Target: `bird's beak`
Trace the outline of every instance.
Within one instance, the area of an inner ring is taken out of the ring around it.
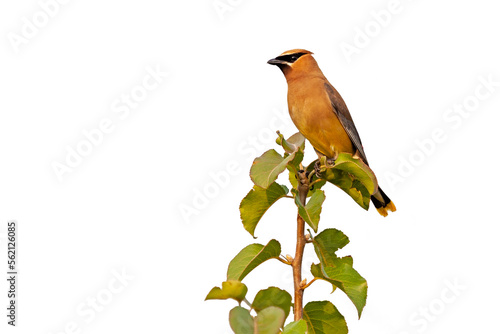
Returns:
[[[273,65],[286,65],[287,63],[285,61],[274,58],[272,59],[271,59],[266,63]]]

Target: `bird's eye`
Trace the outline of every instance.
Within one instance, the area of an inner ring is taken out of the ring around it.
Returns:
[[[298,60],[301,56],[305,54],[306,53],[299,53],[295,54],[292,54],[280,56],[279,55],[276,59],[284,61],[288,63],[293,63]]]

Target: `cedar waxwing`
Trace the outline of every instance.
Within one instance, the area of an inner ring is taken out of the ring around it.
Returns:
[[[319,157],[324,156],[331,159],[336,159],[339,153],[345,152],[359,158],[368,165],[361,141],[352,118],[344,101],[338,92],[328,81],[320,69],[311,52],[303,49],[293,49],[285,52],[275,58],[268,61],[268,63],[279,67],[285,76],[288,86],[288,102],[289,112],[293,122],[303,136],[311,143]],[[382,216],[387,216],[388,211],[396,211],[396,207],[380,187],[372,194],[371,199],[377,210]]]

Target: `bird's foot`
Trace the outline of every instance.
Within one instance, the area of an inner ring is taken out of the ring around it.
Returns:
[[[336,159],[334,158],[330,158],[326,160],[326,164],[327,162],[328,167],[333,167],[335,165]]]
[[[314,165],[314,171],[315,175],[317,178],[321,178],[321,174],[324,170],[323,168],[323,171],[321,165],[320,160],[317,160]]]
[[[334,158],[328,158],[325,156],[323,156],[315,162],[314,168],[315,174],[318,178],[321,178],[321,173],[323,173],[326,169],[331,168],[335,165],[336,159]]]

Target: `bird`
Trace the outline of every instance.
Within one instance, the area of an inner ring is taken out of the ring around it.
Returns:
[[[276,65],[282,71],[286,79],[288,87],[287,98],[289,113],[293,122],[299,131],[311,144],[319,157],[325,156],[331,161],[336,159],[339,153],[350,153],[353,157],[361,159],[368,166],[367,160],[360,137],[345,102],[338,92],[325,77],[314,57],[312,52],[302,49],[293,49],[284,52],[266,63]],[[371,196],[371,200],[379,213],[383,216],[387,216],[389,211],[396,211],[395,205],[379,186]]]

